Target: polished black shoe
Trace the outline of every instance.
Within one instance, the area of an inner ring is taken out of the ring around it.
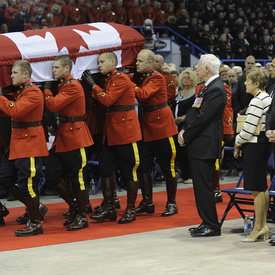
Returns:
[[[87,215],[80,215],[78,213],[75,219],[74,223],[67,227],[67,230],[70,231],[75,231],[80,230],[86,228],[88,228],[89,224],[88,225],[88,220],[86,216]]]
[[[215,236],[219,236],[221,235],[221,231],[220,230],[216,230],[204,227],[203,229],[196,231],[195,231],[192,233],[191,234],[192,237],[206,237]]]
[[[19,217],[17,217],[16,221],[19,223],[23,224],[27,224],[27,222],[28,222],[30,218],[29,213],[26,207],[25,213],[21,216]]]
[[[21,237],[28,236],[38,235],[43,234],[43,230],[42,223],[39,221],[37,221],[33,223],[29,221],[28,221],[26,226],[22,230],[18,230],[15,232],[15,236]]]
[[[125,212],[122,217],[123,218],[119,219],[118,223],[123,224],[130,223],[136,220],[135,211],[135,209],[127,208],[126,208]]]
[[[48,208],[44,205],[41,203],[39,205],[39,211],[41,216],[41,220],[43,220],[44,217],[48,211]]]
[[[91,213],[89,214],[93,213],[92,204],[89,202],[87,205],[87,209],[86,213]]]
[[[9,211],[6,207],[6,206],[1,203],[0,204],[0,212],[3,217],[7,216],[9,213]]]
[[[97,215],[102,211],[102,207],[105,205],[104,200],[103,198],[101,205],[99,205],[95,207],[94,208],[94,214]],[[115,199],[114,202],[115,210],[117,210],[121,208],[120,204],[120,200],[119,199]],[[93,216],[92,214],[91,218]]]
[[[153,202],[147,202],[143,200],[142,200],[139,205],[139,206],[135,208],[135,213],[138,214],[146,212],[147,213],[152,214],[150,213],[155,213],[155,209],[154,204]]]
[[[111,221],[116,221],[117,217],[116,210],[108,208],[108,207],[103,206],[102,208],[101,206],[101,211],[99,211],[99,213],[92,214],[90,218],[97,221],[103,222],[107,219]]]
[[[199,231],[205,227],[204,224],[201,224],[197,227],[193,227],[188,229],[189,232],[192,233],[196,231],[197,233]]]
[[[173,203],[167,202],[165,211],[160,215],[163,217],[170,216],[174,215],[178,213],[178,209],[176,203]]]

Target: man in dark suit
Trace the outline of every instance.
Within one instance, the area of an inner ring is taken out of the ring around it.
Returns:
[[[222,128],[223,114],[226,102],[227,95],[222,81],[219,76],[220,59],[211,54],[201,55],[198,65],[198,70],[199,78],[205,81],[205,86],[196,98],[192,107],[187,113],[186,118],[186,125],[185,129],[179,132],[178,141],[181,146],[187,145],[189,158],[193,179],[195,196],[197,209],[202,221],[201,225],[196,228],[190,228],[191,235],[195,237],[214,236],[219,236],[221,232],[216,210],[214,194],[211,184],[211,180],[215,165],[215,160],[221,158]]]

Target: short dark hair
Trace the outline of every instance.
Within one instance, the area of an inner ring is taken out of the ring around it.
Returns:
[[[13,63],[13,67],[17,66],[21,68],[20,69],[21,73],[23,73],[27,71],[29,73],[29,77],[31,77],[32,71],[31,65],[30,65],[29,61],[25,60],[19,60]]]
[[[60,61],[62,67],[64,67],[68,65],[70,69],[70,71],[71,71],[73,63],[71,59],[68,55],[59,55],[61,56],[57,56],[54,60],[55,61]]]
[[[118,61],[118,59],[115,53],[110,51],[105,51],[107,52],[101,52],[103,53],[99,54],[99,56],[103,54],[106,54],[107,59],[111,60],[112,59],[116,60],[115,61],[115,65],[117,65]]]

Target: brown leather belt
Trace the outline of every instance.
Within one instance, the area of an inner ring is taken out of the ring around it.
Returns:
[[[150,112],[164,108],[169,105],[168,104],[167,102],[157,105],[153,106],[141,106],[141,111],[144,112]]]
[[[22,128],[33,127],[37,127],[42,125],[42,121],[38,121],[26,122],[19,122],[11,121],[11,126],[12,130],[14,128]]]
[[[110,106],[108,109],[108,111],[124,111],[135,110],[135,105],[112,105],[114,106]]]
[[[74,123],[73,122],[85,121],[86,116],[85,118],[85,116],[59,116],[59,122],[65,123],[68,122]]]

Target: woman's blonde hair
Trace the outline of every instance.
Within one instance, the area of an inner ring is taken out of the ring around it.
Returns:
[[[179,77],[179,81],[178,82],[180,87],[183,88],[184,88],[182,84],[183,77],[186,73],[187,74],[189,75],[191,80],[192,80],[192,86],[195,87],[196,87],[196,86],[199,82],[199,78],[196,72],[191,68],[188,68],[184,70],[180,73]]]

